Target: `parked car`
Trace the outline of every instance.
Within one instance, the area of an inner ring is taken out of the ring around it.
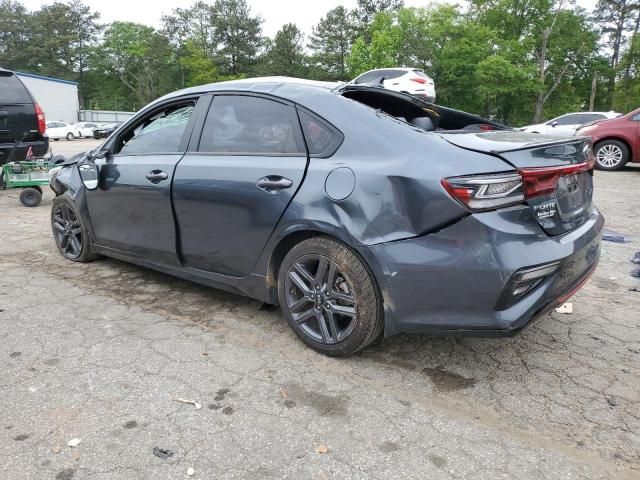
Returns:
[[[521,128],[520,130],[531,133],[536,133],[555,136],[570,136],[574,135],[577,129],[584,125],[595,121],[619,117],[621,113],[611,112],[577,112],[563,115],[555,118],[544,123],[526,126]]]
[[[92,138],[94,135],[94,129],[98,128],[98,124],[93,122],[79,122],[74,125],[78,133],[80,138]]]
[[[60,121],[51,121],[46,123],[46,133],[49,138],[57,141],[60,139],[65,139],[71,141],[75,139],[80,137],[80,133],[75,126],[75,125]]]
[[[592,204],[593,155],[588,137],[555,140],[514,130],[470,114],[438,106],[425,110],[422,99],[381,88],[275,77],[239,80],[195,87],[170,94],[148,105],[93,151],[70,160],[52,175],[51,185],[56,194],[50,218],[57,248],[66,259],[84,263],[105,255],[278,305],[292,329],[307,345],[327,355],[345,355],[358,351],[379,336],[405,332],[466,335],[510,335],[560,304],[580,288],[594,270],[599,257],[603,217]]]
[[[49,150],[49,141],[46,135],[45,115],[29,91],[21,81],[13,72],[0,68],[0,166],[9,160],[10,152],[17,146],[12,159],[19,162],[25,159],[30,148],[33,156],[42,156]]]
[[[380,86],[387,89],[400,92],[407,93],[423,98],[430,103],[435,102],[436,94],[434,80],[421,69],[415,68],[386,68],[384,69],[377,69],[368,71],[355,78],[351,83],[355,85],[361,85]]]
[[[106,138],[110,136],[119,126],[123,124],[123,122],[114,122],[98,126],[93,132],[93,136],[95,139]]]
[[[585,135],[591,137],[593,141],[597,168],[603,170],[618,170],[622,168],[629,162],[640,162],[640,108],[614,119],[598,121],[580,128],[575,135]]]

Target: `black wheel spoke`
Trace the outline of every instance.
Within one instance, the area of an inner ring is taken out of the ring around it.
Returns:
[[[293,317],[295,322],[299,325],[304,323],[315,317],[316,313],[314,309],[315,308],[311,308],[299,314],[294,314]]]
[[[323,342],[326,344],[333,343],[328,328],[326,320],[322,312],[316,312],[316,316],[317,322],[319,327]]]
[[[351,305],[355,305],[355,300],[353,296],[349,294],[343,293],[335,290],[330,292],[330,298],[332,299],[341,301],[343,303],[347,303]]]
[[[54,223],[54,227],[57,231],[61,232],[61,233],[65,231],[65,228],[63,224],[58,221],[55,221]]]
[[[332,343],[337,343],[339,340],[339,333],[337,325],[333,314],[330,310],[326,310],[324,314],[327,320],[328,325],[330,334],[333,341]]]
[[[326,274],[329,263],[327,259],[321,256],[318,261],[318,265],[315,277],[315,286],[322,286],[324,278]]]
[[[289,271],[289,277],[298,289],[306,295],[310,295],[311,293],[311,288],[306,285],[301,277],[298,273],[298,272],[291,271],[290,273]]]
[[[314,277],[304,265],[300,263],[296,263],[294,266],[295,271],[299,274],[304,281],[306,281],[307,285],[312,286],[314,281]]]
[[[332,303],[330,303],[330,307],[331,311],[335,314],[351,317],[355,317],[355,308],[350,306],[345,306],[339,305]]]
[[[311,299],[309,297],[305,296],[304,296],[297,301],[288,307],[292,313],[297,312],[300,308],[301,307],[306,304],[313,303]]]
[[[331,262],[330,263],[326,280],[326,290],[329,291],[333,288],[333,285],[335,281],[335,276],[337,267],[336,267],[335,263]]]

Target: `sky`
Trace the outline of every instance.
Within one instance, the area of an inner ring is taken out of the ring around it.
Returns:
[[[356,4],[356,0],[247,0],[254,14],[258,13],[264,19],[263,28],[264,34],[271,37],[286,23],[295,23],[307,35],[311,33],[312,28],[327,11],[339,5],[352,9]],[[102,23],[108,23],[116,20],[138,22],[156,27],[160,27],[160,19],[163,14],[169,14],[176,7],[185,8],[193,4],[195,0],[82,0],[93,9],[100,12]],[[53,3],[55,0],[22,0],[21,2],[30,10],[37,10],[43,5]],[[426,0],[405,0],[405,7],[416,7],[427,6],[430,2]],[[577,4],[591,12],[597,0],[576,0]]]

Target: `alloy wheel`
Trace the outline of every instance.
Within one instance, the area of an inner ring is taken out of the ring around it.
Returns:
[[[323,255],[309,254],[298,258],[289,268],[285,282],[287,307],[293,319],[303,333],[314,341],[327,345],[339,343],[350,335],[354,328],[356,319],[356,298],[350,282],[335,262]]]
[[[599,148],[596,157],[598,164],[604,167],[611,168],[616,166],[622,161],[623,157],[623,153],[622,149],[618,146],[613,144],[606,144]]]
[[[68,259],[76,259],[82,254],[83,240],[82,230],[79,218],[71,207],[65,204],[61,204],[56,206],[53,214],[54,232],[56,243],[61,253]]]

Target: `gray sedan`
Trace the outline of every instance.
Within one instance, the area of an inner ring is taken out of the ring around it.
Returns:
[[[345,85],[278,77],[224,82],[177,91],[150,104],[118,129],[97,149],[69,160],[53,174],[51,184],[56,194],[51,217],[55,242],[62,256],[81,263],[105,255],[277,305],[302,342],[327,355],[349,355],[365,347],[379,336],[407,332],[455,335],[502,335],[514,333],[571,296],[594,271],[599,257],[603,218],[592,203],[594,162],[589,137],[556,138],[518,132],[483,118],[428,103],[405,94],[369,86]]]

